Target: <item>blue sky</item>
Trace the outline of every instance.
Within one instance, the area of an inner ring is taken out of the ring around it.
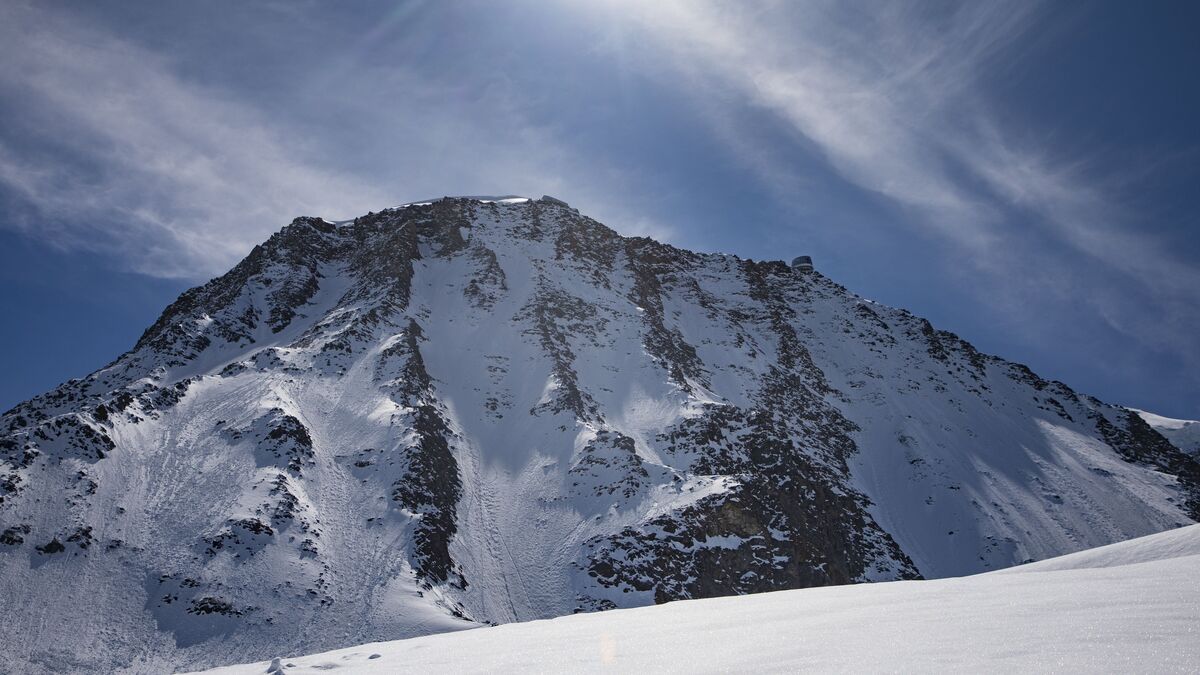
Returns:
[[[767,2],[352,2],[60,3],[7,1],[0,5],[0,237],[0,408],[103,365],[129,346],[178,292],[222,272],[297,214],[344,218],[415,199],[446,194],[553,194],[625,233],[648,235],[685,247],[771,260],[809,252],[823,271],[864,296],[910,309],[978,345],[1105,400],[1200,419],[1200,41],[1194,40],[1200,9],[1195,3]]]

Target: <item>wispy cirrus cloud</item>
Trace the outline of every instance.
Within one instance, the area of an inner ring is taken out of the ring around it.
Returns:
[[[1053,295],[1058,303],[1086,302],[1115,329],[1151,346],[1181,354],[1193,366],[1200,366],[1200,270],[1137,231],[1135,212],[1096,181],[1087,160],[1055,153],[1052,145],[1031,145],[1005,127],[981,81],[1015,57],[1013,50],[1041,15],[1039,3],[966,3],[947,8],[905,3],[729,3],[665,0],[653,3],[609,2],[607,20],[625,25],[649,46],[643,60],[666,59],[666,78],[683,76],[729,146],[785,200],[803,192],[802,179],[779,148],[755,143],[752,135],[726,122],[747,105],[762,109],[798,135],[792,154],[813,148],[847,181],[911,214],[896,223],[954,245],[976,275],[976,291],[999,306],[1026,313],[1031,328],[1040,320],[1028,311]],[[1033,234],[1013,237],[1018,226]]]
[[[772,112],[817,146],[830,164],[848,180],[898,203],[923,210],[925,222],[964,242],[984,244],[988,241],[982,223],[989,216],[987,203],[959,186],[940,136],[949,131],[941,122],[954,113],[972,66],[1003,41],[1003,34],[1019,29],[1023,12],[1008,11],[994,24],[984,16],[958,16],[941,29],[944,40],[928,39],[928,26],[919,31],[896,4],[857,13],[842,3],[807,3],[796,6],[669,2],[619,4],[619,13],[641,24],[649,41],[664,47],[673,61],[710,101],[723,101],[731,106],[754,105]],[[752,156],[751,163],[770,173],[772,164]]]
[[[381,191],[328,171],[305,157],[299,143],[271,125],[269,118],[215,90],[177,78],[165,58],[98,31],[76,24],[68,15],[10,4],[0,19],[5,66],[0,71],[0,90],[11,105],[19,101],[22,109],[12,112],[10,133],[0,137],[0,182],[34,208],[34,213],[18,225],[58,244],[116,253],[138,271],[162,277],[209,273],[242,255],[289,213],[342,213],[347,208],[381,203]]]
[[[411,7],[343,51],[296,65],[297,80],[281,101],[271,101],[187,77],[178,61],[64,11],[15,2],[0,9],[0,99],[7,101],[5,130],[0,132],[0,189],[10,196],[6,224],[57,246],[98,251],[131,270],[161,277],[201,278],[221,272],[296,214],[345,218],[431,194],[565,192],[633,232],[669,238],[676,232],[606,198],[625,188],[633,173],[620,173],[571,151],[550,128],[525,117],[526,92],[492,73],[449,81],[420,62],[367,58],[390,43],[386,32],[414,14]],[[312,32],[289,38],[320,46],[325,26],[290,10],[294,30]],[[295,110],[303,105],[326,108],[321,127]]]

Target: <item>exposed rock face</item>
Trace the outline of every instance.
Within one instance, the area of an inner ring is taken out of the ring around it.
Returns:
[[[263,244],[227,274],[181,296],[126,354],[95,373],[17,406],[0,418],[0,563],[6,594],[0,652],[17,669],[162,669],[225,663],[492,623],[671,600],[831,584],[965,574],[1099,545],[1200,520],[1200,466],[1138,417],[995,357],[909,313],[870,303],[817,273],[797,274],[785,264],[690,253],[643,238],[627,238],[555,201],[447,199],[370,214],[340,226],[301,217]]]

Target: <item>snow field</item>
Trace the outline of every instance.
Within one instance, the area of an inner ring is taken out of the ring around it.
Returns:
[[[820,588],[691,601],[530,622],[362,646],[303,657],[279,659],[284,673],[297,674],[343,670],[364,673],[429,672],[481,673],[540,672],[1055,672],[1190,673],[1200,668],[1200,525],[1193,526],[999,572],[930,581],[896,582]],[[267,672],[268,663],[258,663],[216,669],[208,672],[232,675]]]

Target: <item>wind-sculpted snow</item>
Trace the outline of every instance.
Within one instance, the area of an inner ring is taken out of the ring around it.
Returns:
[[[782,263],[691,253],[642,238],[626,238],[555,200],[446,199],[381,211],[336,226],[317,218],[297,218],[227,274],[181,296],[127,353],[97,372],[21,404],[0,418],[1,653],[16,670],[160,670],[234,662],[479,626],[665,601],[856,582],[939,577],[1001,568],[1185,525],[1200,516],[1200,466],[1136,416],[978,350],[917,316],[863,300],[818,273],[799,274]]]

